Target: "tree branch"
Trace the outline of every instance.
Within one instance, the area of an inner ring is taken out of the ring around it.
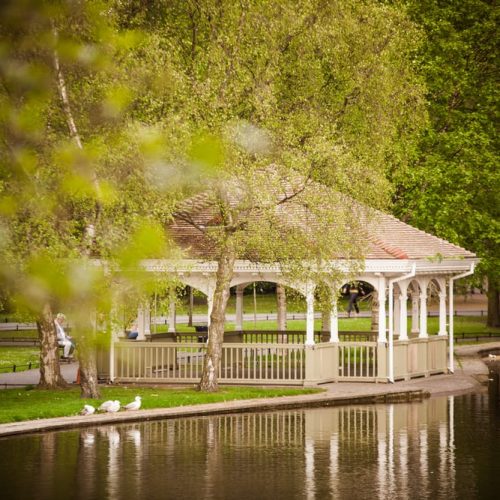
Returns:
[[[53,52],[53,62],[56,78],[57,88],[60,96],[70,135],[74,140],[79,149],[83,149],[82,143],[73,117],[68,97],[65,80],[61,69],[59,57],[56,46],[56,43]],[[55,41],[57,42],[58,38],[57,28],[53,27],[53,33]]]
[[[74,119],[69,100],[64,76],[61,68],[59,56],[57,49],[58,32],[54,24],[52,26],[54,38],[53,63],[56,79],[56,83],[70,135],[80,150],[83,150],[82,142]],[[96,226],[100,218],[102,208],[99,199],[101,193],[99,180],[94,169],[91,170],[91,181],[96,193],[97,197],[95,204],[95,214],[94,221],[85,224],[84,237],[86,252],[89,256],[94,245],[96,236],[95,231]]]

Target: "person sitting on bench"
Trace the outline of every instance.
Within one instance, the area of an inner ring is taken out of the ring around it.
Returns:
[[[129,329],[127,330],[126,331],[127,339],[132,340],[136,340],[138,337],[139,332],[138,331],[138,326],[137,321],[133,321],[130,325]]]
[[[63,359],[70,359],[75,348],[75,345],[70,336],[67,335],[64,329],[64,323],[66,318],[64,314],[58,313],[54,322],[56,329],[58,344],[61,347],[63,347]]]

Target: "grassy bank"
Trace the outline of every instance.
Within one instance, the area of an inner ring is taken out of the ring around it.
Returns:
[[[165,408],[248,399],[276,397],[315,393],[320,391],[316,389],[261,388],[245,387],[230,387],[221,389],[219,393],[201,393],[192,388],[176,389],[157,387],[101,387],[101,400],[86,400],[80,398],[80,388],[74,388],[58,391],[37,390],[32,388],[0,390],[0,423],[4,423],[35,419],[77,415],[82,408],[84,404],[90,404],[97,408],[104,400],[119,400],[123,406],[132,401],[136,395],[142,396],[142,409]]]
[[[34,368],[34,365],[38,366],[39,361],[40,351],[38,347],[0,347],[0,373],[11,372],[13,371],[13,366],[16,365],[16,371],[21,371],[29,369],[30,365]]]

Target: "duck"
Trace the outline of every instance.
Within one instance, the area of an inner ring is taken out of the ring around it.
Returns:
[[[138,410],[141,406],[141,398],[140,396],[136,396],[134,401],[124,406],[124,409],[127,410]]]
[[[96,410],[94,406],[86,404],[80,412],[80,415],[90,415],[94,414]]]

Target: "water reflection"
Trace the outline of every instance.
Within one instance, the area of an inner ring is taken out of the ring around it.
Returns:
[[[389,405],[357,406],[173,420],[104,427],[0,440],[0,482],[5,498],[103,498],[116,499],[139,498],[259,498],[287,499],[360,498],[493,498],[500,485],[500,431],[498,407],[489,405],[486,396],[476,394],[457,398],[436,398],[420,403]]]

